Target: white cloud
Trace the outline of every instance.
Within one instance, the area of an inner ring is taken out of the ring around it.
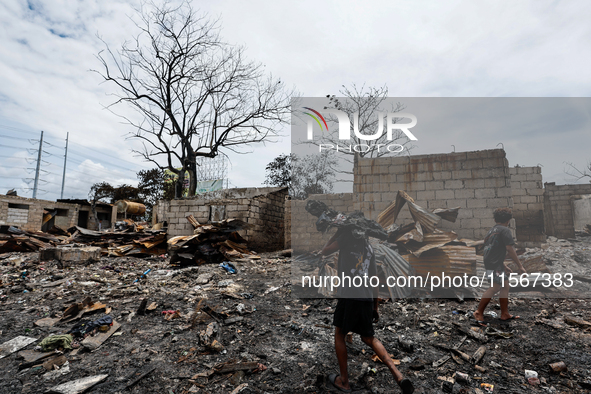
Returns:
[[[392,97],[439,96],[590,96],[591,77],[589,73],[591,29],[588,19],[591,3],[585,1],[469,2],[464,1],[407,3],[382,1],[368,3],[327,1],[326,2],[226,1],[193,2],[194,6],[213,16],[220,16],[223,36],[228,42],[244,44],[250,57],[265,64],[267,70],[308,96],[336,94],[342,84],[388,85]],[[136,29],[130,19],[139,1],[94,0],[5,0],[0,5],[0,125],[13,125],[33,131],[45,130],[48,137],[62,142],[69,131],[72,143],[91,148],[95,157],[105,153],[128,161],[120,162],[110,156],[94,161],[108,170],[118,171],[117,163],[135,170],[151,167],[129,152],[138,142],[124,139],[131,129],[101,106],[110,103],[111,86],[101,84],[101,77],[88,70],[100,67],[95,55],[104,47],[97,34],[114,48],[133,36]],[[553,140],[555,160],[528,148],[531,135],[515,136],[514,146],[519,148],[520,158],[509,160],[544,164],[544,179],[560,182],[561,162],[570,159],[583,165],[589,157],[584,145]],[[264,179],[264,166],[280,153],[287,153],[289,141],[285,138],[281,144],[254,147],[254,154],[232,157],[231,183],[238,186],[259,186]],[[478,149],[478,134],[456,135],[456,144],[466,150]],[[70,191],[77,197],[83,197],[88,184],[72,175],[77,191]],[[110,178],[114,183],[134,178],[131,173]],[[52,190],[58,193],[62,179],[58,176],[52,183]],[[117,111],[132,114],[121,106]]]

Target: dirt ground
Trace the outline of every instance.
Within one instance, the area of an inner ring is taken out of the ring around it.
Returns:
[[[296,300],[291,296],[290,259],[277,254],[262,254],[260,260],[239,260],[237,274],[229,274],[222,268],[212,265],[172,270],[166,257],[136,258],[104,258],[92,264],[62,268],[54,261],[38,261],[38,254],[15,254],[0,260],[0,344],[22,335],[39,340],[23,349],[33,349],[47,335],[68,332],[77,321],[59,322],[50,327],[39,327],[34,323],[46,317],[60,317],[67,307],[88,297],[111,308],[110,314],[122,327],[101,346],[92,352],[82,347],[73,354],[71,350],[63,351],[69,362],[51,373],[41,366],[27,365],[17,352],[0,359],[0,393],[44,393],[56,385],[89,376],[108,374],[106,379],[87,391],[91,393],[320,393],[331,392],[324,376],[338,371],[333,342],[332,316],[337,300],[315,299]],[[477,300],[437,299],[411,299],[387,301],[380,306],[381,319],[375,326],[377,336],[399,364],[398,368],[414,382],[416,393],[485,393],[482,383],[494,385],[493,393],[583,393],[591,390],[591,335],[584,321],[591,321],[591,307],[588,299],[554,298],[539,293],[538,298],[510,298],[510,311],[522,318],[507,324],[488,316],[493,327],[513,335],[508,339],[484,334],[486,343],[465,335],[454,323],[469,331],[471,327],[467,316],[476,308]],[[373,352],[356,335],[348,345],[351,382],[358,393],[400,393],[384,364],[372,360]],[[574,240],[552,240],[545,249],[528,250],[529,254],[542,253],[551,268],[587,273],[591,266],[591,237]],[[486,346],[486,352],[477,367],[457,357],[437,366],[433,364],[451,354],[449,349],[460,343],[459,350],[471,357],[480,346]],[[253,362],[256,367],[236,372],[224,372],[219,364],[236,362]],[[143,297],[158,307],[140,316],[136,313]],[[525,370],[537,371],[540,385],[531,385],[525,378]],[[548,364],[563,361],[569,369],[565,372],[553,373]],[[454,372],[464,372],[470,377],[468,382],[453,381]],[[83,316],[81,320],[96,320],[106,313],[102,310],[94,314]],[[162,311],[180,311],[177,317],[167,320]],[[566,322],[565,317],[583,320],[583,326]],[[413,351],[399,343],[399,338],[413,344]],[[148,269],[153,270],[137,282],[132,282]],[[216,348],[211,343],[214,339],[222,345]],[[490,310],[499,312],[492,301]]]

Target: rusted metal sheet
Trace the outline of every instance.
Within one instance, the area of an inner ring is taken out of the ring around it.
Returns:
[[[421,257],[421,254],[429,250],[443,246],[456,239],[457,239],[457,234],[454,232],[444,232],[439,230],[435,230],[435,232],[429,234],[425,234],[423,238],[422,242],[410,241],[404,244],[404,247],[417,257]]]
[[[381,212],[376,221],[384,228],[388,228],[394,223],[400,212],[404,204],[408,203],[409,209],[412,217],[415,222],[419,222],[424,232],[429,233],[434,231],[442,218],[430,212],[416,204],[414,201],[406,192],[399,190],[394,202],[389,205],[385,210]]]
[[[420,257],[417,257],[412,254],[401,256],[408,261],[417,274],[425,278],[429,275],[431,276],[444,274],[451,277],[456,276],[462,276],[465,274],[472,275],[476,275],[476,271],[477,262],[481,261],[481,257],[476,255],[474,248],[461,245],[447,245],[438,247],[422,253]]]
[[[439,216],[443,219],[454,223],[456,222],[460,207],[455,207],[457,208],[441,209],[434,209],[433,213]]]
[[[407,278],[414,273],[414,271],[408,261],[395,251],[390,248],[387,244],[380,244],[372,243],[375,252],[376,262],[383,272],[385,277],[391,277],[396,278],[403,276]],[[392,287],[386,286],[392,299],[407,297],[412,293],[412,287]],[[406,280],[405,283],[409,283]]]
[[[128,201],[129,200],[120,200],[115,203],[118,213],[125,213],[133,215],[142,215],[145,213],[146,209],[145,205],[140,203]]]
[[[385,229],[386,229],[395,223],[396,219],[405,203],[410,200],[414,202],[414,200],[403,191],[398,191],[395,201],[393,202],[387,207],[378,215],[377,222]]]

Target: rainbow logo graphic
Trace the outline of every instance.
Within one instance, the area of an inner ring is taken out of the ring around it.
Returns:
[[[321,119],[328,132],[328,127],[326,122],[322,115],[317,111],[311,108],[307,107],[303,107],[303,108],[312,112],[318,116],[318,117],[308,112],[304,112],[304,114],[311,116],[319,125],[321,130],[323,130],[323,127],[321,123],[320,122]],[[317,118],[319,117],[320,119]]]

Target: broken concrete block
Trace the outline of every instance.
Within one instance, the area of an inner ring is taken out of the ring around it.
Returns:
[[[44,248],[40,249],[40,261],[55,260],[68,264],[74,263],[78,264],[88,262],[88,261],[93,262],[99,261],[101,254],[101,248],[87,246],[85,247],[80,247]]]
[[[47,393],[68,394],[78,394],[83,392],[100,382],[106,379],[108,377],[107,373],[102,375],[92,376],[61,384],[50,389]]]
[[[37,339],[24,336],[18,336],[0,345],[0,359],[5,357],[27,346],[32,343],[37,341]]]

